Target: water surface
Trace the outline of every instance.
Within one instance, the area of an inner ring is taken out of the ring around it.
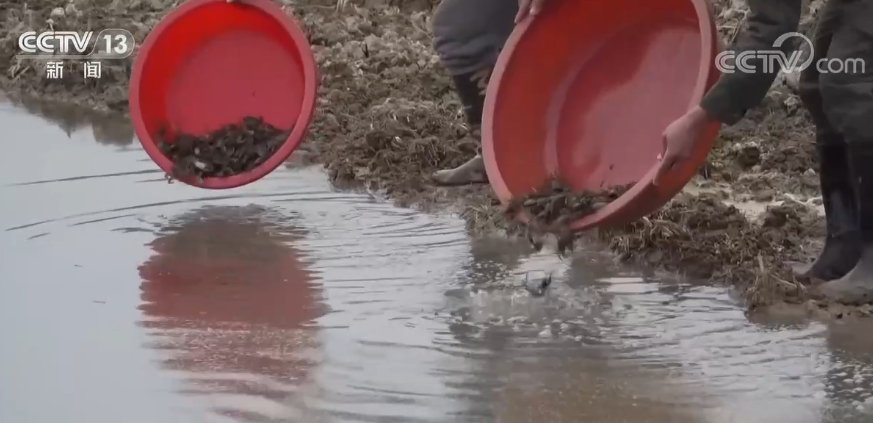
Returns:
[[[460,219],[397,208],[368,194],[334,191],[320,170],[289,165],[251,186],[229,191],[205,191],[166,181],[140,148],[127,122],[113,118],[96,119],[79,110],[31,102],[24,106],[0,105],[0,120],[7,146],[0,170],[0,421],[17,423],[292,422],[490,422],[776,423],[869,422],[873,415],[873,347],[868,326],[749,322],[729,295],[719,289],[689,286],[631,272],[615,272],[585,253],[564,262],[548,252],[532,255],[524,245],[498,240],[469,240]],[[531,298],[519,283],[525,273],[554,272],[555,284],[544,298]]]

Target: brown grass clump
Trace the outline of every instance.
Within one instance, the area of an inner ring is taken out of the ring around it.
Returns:
[[[816,237],[821,229],[820,218],[803,205],[789,203],[769,208],[758,222],[751,221],[737,208],[726,205],[718,198],[708,195],[695,196],[680,195],[660,211],[641,220],[621,227],[601,231],[600,236],[622,260],[639,262],[699,279],[711,279],[737,286],[754,305],[762,305],[784,298],[801,299],[805,293],[803,286],[793,278],[784,260],[803,257],[807,239]]]

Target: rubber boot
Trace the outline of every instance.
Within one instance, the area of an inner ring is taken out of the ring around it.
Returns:
[[[868,142],[850,144],[848,149],[851,168],[858,207],[859,226],[862,245],[862,250],[859,261],[850,272],[843,277],[826,283],[821,286],[821,291],[828,299],[851,305],[863,304],[873,302],[873,165],[873,139]]]
[[[477,142],[481,142],[480,128],[484,106],[484,94],[478,80],[482,72],[476,72],[467,74],[452,76],[456,91],[460,98],[469,125],[471,129],[470,135],[477,138]],[[437,184],[446,186],[488,183],[484,160],[480,153],[457,168],[437,171],[432,175],[433,179]]]
[[[860,234],[857,218],[857,207],[848,158],[847,146],[844,141],[833,143],[821,143],[817,145],[820,167],[819,173],[827,226],[827,235],[823,249],[817,259],[811,264],[793,267],[795,276],[818,281],[828,281],[844,277],[858,262],[861,252]]]

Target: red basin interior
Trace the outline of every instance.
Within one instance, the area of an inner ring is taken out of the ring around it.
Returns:
[[[483,148],[489,177],[496,193],[503,202],[531,193],[554,174],[573,190],[597,191],[631,183],[638,184],[618,200],[573,225],[574,229],[583,229],[598,225],[628,221],[652,212],[670,200],[690,179],[705,159],[719,126],[713,124],[701,137],[701,144],[691,165],[669,175],[664,184],[655,187],[650,183],[663,147],[661,135],[666,126],[699,101],[719,75],[713,63],[718,46],[712,19],[704,0],[665,0],[658,2],[643,2],[632,0],[551,3],[539,16],[518,26],[504,49],[489,85],[483,127]]]
[[[224,178],[209,178],[202,182],[187,180],[183,182],[205,188],[230,188],[250,183],[270,173],[284,161],[303,140],[314,111],[316,86],[316,65],[304,33],[280,7],[269,0],[241,0],[233,4],[222,0],[192,0],[184,3],[167,15],[149,35],[137,56],[130,87],[130,109],[138,137],[151,158],[169,174],[173,164],[157,149],[156,139],[162,128],[167,128],[170,136],[177,131],[193,134],[204,134],[249,116],[259,116],[272,125],[285,130],[293,127],[293,131],[282,148],[261,166],[249,172]]]

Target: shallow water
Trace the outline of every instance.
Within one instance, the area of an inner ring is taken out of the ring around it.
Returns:
[[[873,415],[873,344],[867,327],[749,321],[726,292],[613,272],[586,255],[565,262],[547,252],[531,255],[523,245],[493,240],[469,240],[459,219],[396,208],[368,195],[334,191],[318,169],[287,166],[249,188],[214,193],[167,182],[134,141],[132,130],[123,121],[102,119],[92,126],[82,113],[33,103],[25,109],[0,104],[6,149],[0,172],[0,422],[30,423],[245,422],[703,422],[784,423],[869,421]],[[525,273],[554,272],[555,282],[545,297],[531,298],[519,283]]]

